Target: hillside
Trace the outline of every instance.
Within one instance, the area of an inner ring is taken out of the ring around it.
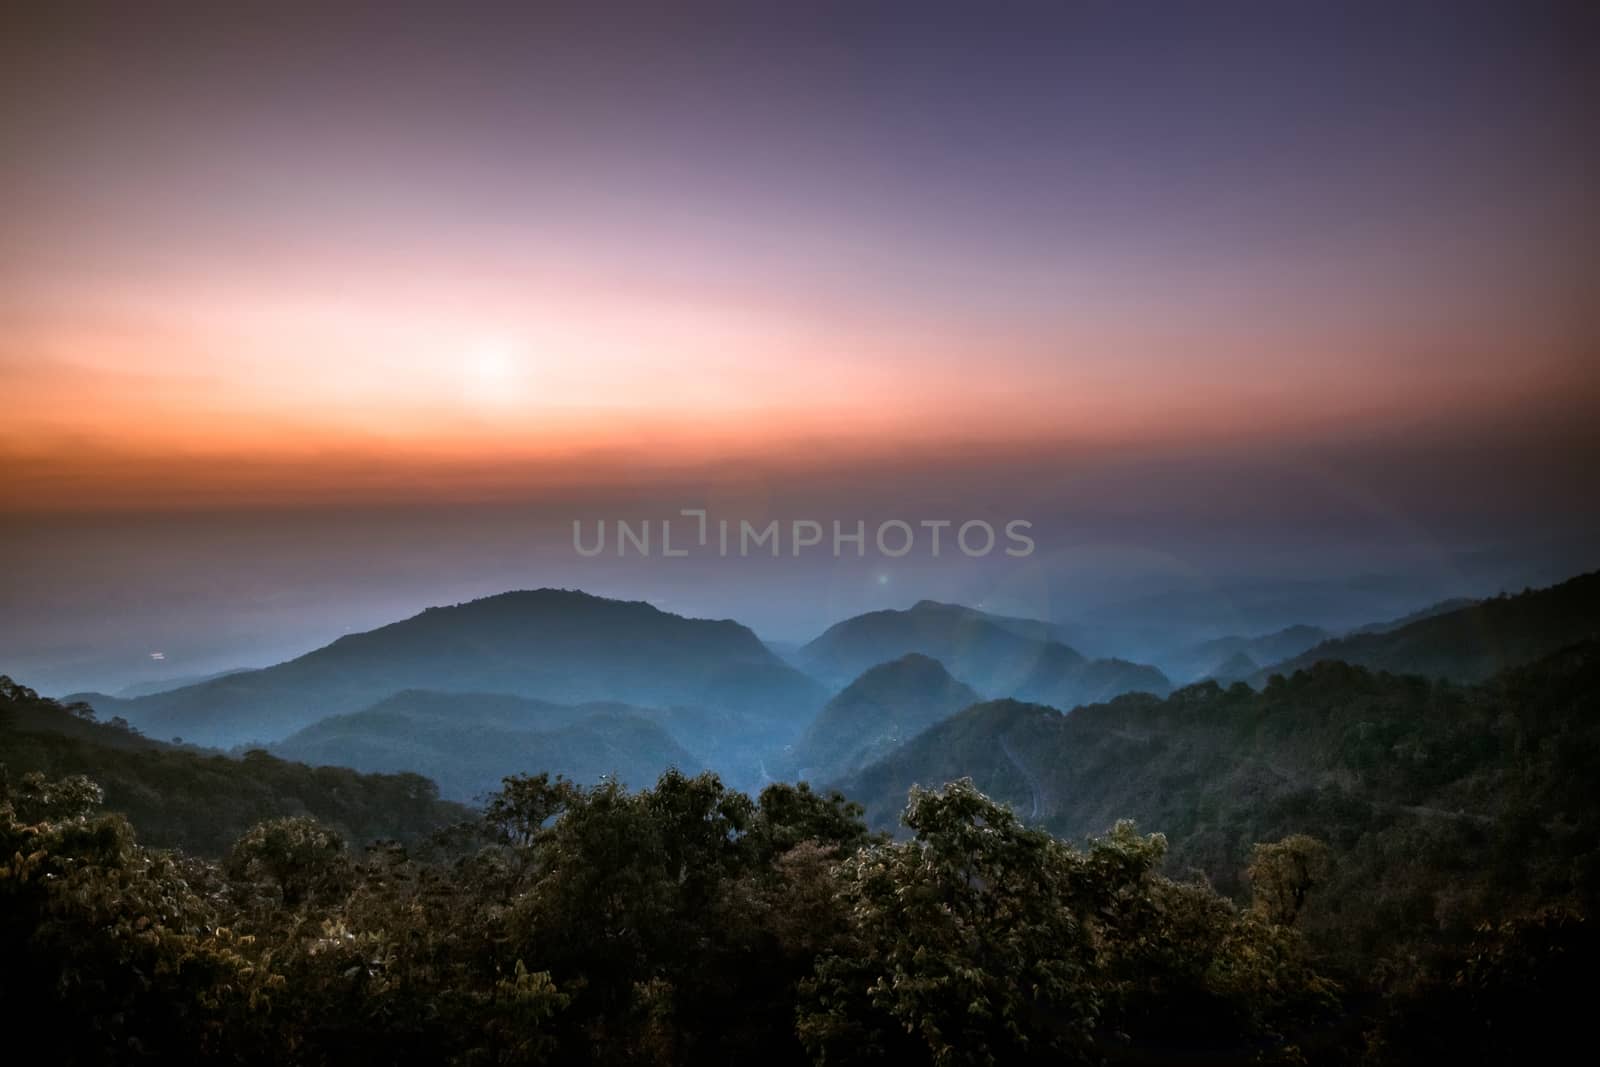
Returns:
[[[1157,668],[1114,658],[1087,660],[1065,646],[1051,644],[1041,647],[1033,669],[1012,689],[1012,695],[1018,700],[1047,704],[1065,710],[1087,703],[1103,701],[1124,693],[1141,691],[1162,696],[1171,689],[1168,678]]]
[[[967,607],[924,600],[909,609],[872,612],[837,623],[800,650],[800,663],[814,676],[842,686],[873,666],[916,653],[939,661],[958,680],[987,696],[1022,694],[1068,708],[1087,699],[1099,699],[1134,690],[1165,692],[1169,683],[1158,669],[1120,660],[1090,660],[1059,640],[1060,629],[1044,622],[991,615]]]
[[[119,714],[149,734],[224,746],[282,738],[329,715],[355,713],[403,689],[501,693],[563,703],[614,701],[646,706],[697,705],[739,712],[775,734],[796,734],[827,698],[822,686],[779,660],[751,631],[735,622],[683,618],[644,603],[610,600],[574,591],[546,589],[502,594],[450,607],[430,608],[415,617],[370,631],[346,636],[322,648],[273,667],[233,674],[176,690],[125,700],[97,694],[79,695],[105,717]]]
[[[262,819],[308,814],[334,827],[358,845],[378,839],[412,841],[470,816],[468,809],[440,800],[434,783],[416,774],[364,774],[341,768],[307,766],[255,751],[238,758],[163,744],[117,726],[93,722],[4,678],[0,678],[0,765],[13,783],[32,771],[51,778],[87,774],[104,789],[106,809],[126,815],[139,825],[142,837],[151,845],[219,856],[239,836]]]
[[[1425,612],[1417,620],[1375,632],[1358,633],[1324,642],[1296,656],[1262,669],[1251,681],[1259,685],[1273,674],[1288,674],[1321,661],[1335,660],[1373,669],[1463,681],[1481,681],[1502,670],[1528,663],[1571,645],[1600,637],[1600,572],[1591,572],[1551,587],[1487,599],[1450,610]]]
[[[977,705],[928,730],[884,759],[837,783],[846,794],[865,805],[870,824],[892,830],[909,788],[970,776],[981,790],[1012,805],[1022,816],[1070,840],[1101,832],[1125,816],[1170,840],[1169,871],[1201,873],[1224,891],[1235,892],[1252,843],[1303,831],[1326,840],[1340,858],[1326,904],[1351,914],[1314,919],[1358,939],[1397,919],[1419,938],[1430,923],[1455,928],[1508,894],[1591,899],[1600,889],[1600,823],[1591,771],[1600,749],[1600,723],[1592,715],[1592,696],[1600,682],[1600,644],[1591,641],[1473,687],[1392,675],[1328,661],[1257,691],[1243,685],[1196,684],[1162,699],[1137,694],[1063,714],[1051,708],[1003,700]]]
[[[1257,665],[1287,660],[1331,638],[1332,634],[1320,627],[1298,624],[1274,632],[1254,637],[1232,635],[1201,642],[1169,657],[1163,662],[1176,677],[1188,682],[1210,677],[1236,676],[1239,665],[1246,659]],[[1231,665],[1228,673],[1221,670],[1224,664]]]
[[[797,779],[828,780],[847,774],[887,754],[904,741],[981,698],[974,690],[953,678],[937,660],[914,653],[869,669],[827,704],[799,742],[790,761]]]
[[[1221,663],[1208,674],[1207,678],[1224,685],[1248,679],[1259,670],[1259,664],[1244,651],[1239,651]]]
[[[1399,629],[1412,623],[1469,607],[1477,603],[1475,599],[1467,597],[1456,597],[1444,600],[1395,619],[1371,623],[1352,629],[1346,636],[1369,633],[1386,633]]]
[[[499,787],[504,776],[526,772],[546,772],[589,785],[609,777],[635,787],[650,784],[671,766],[692,773],[701,766],[656,720],[661,714],[618,704],[563,705],[497,694],[452,694],[413,690],[397,694],[357,713],[329,717],[270,746],[275,755],[309,764],[333,764],[367,772],[416,772],[436,781],[444,797],[468,803]]]
[[[113,696],[126,699],[146,696],[204,683],[235,674],[247,672],[253,668],[238,667],[201,675],[178,676],[139,682],[128,685],[118,690]]]

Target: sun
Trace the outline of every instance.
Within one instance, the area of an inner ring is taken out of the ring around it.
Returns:
[[[492,409],[513,406],[523,399],[527,390],[527,360],[521,347],[510,341],[496,339],[481,342],[469,348],[461,364],[462,385],[464,398],[470,407]]]

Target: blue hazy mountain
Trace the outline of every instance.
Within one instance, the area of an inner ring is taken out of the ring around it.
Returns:
[[[1200,642],[1168,657],[1164,663],[1177,679],[1192,681],[1207,677],[1246,677],[1262,664],[1276,663],[1293,657],[1335,636],[1324,628],[1303,624],[1299,624],[1254,637],[1231,635]],[[1246,675],[1238,675],[1238,670],[1246,660],[1254,664]]]
[[[936,659],[913,653],[869,669],[828,702],[800,740],[789,762],[796,778],[826,781],[841,777],[887,754],[900,744],[966,706],[982,700],[978,693],[953,677]]]
[[[234,674],[243,673],[253,668],[237,667],[229,669],[198,675],[179,676],[132,683],[118,690],[113,696],[126,699],[146,696],[204,683]]]
[[[1323,661],[1335,660],[1379,670],[1463,681],[1480,681],[1500,671],[1531,662],[1569,646],[1600,637],[1600,574],[1598,570],[1543,589],[1485,599],[1450,609],[1424,611],[1413,621],[1400,620],[1389,626],[1325,641],[1291,658],[1266,666],[1251,679],[1259,685],[1273,674],[1289,674]]]
[[[434,780],[445,798],[468,802],[500,787],[502,778],[534,768],[590,785],[607,776],[638,788],[650,784],[672,766],[691,774],[701,769],[700,762],[678,743],[663,725],[661,712],[613,703],[565,705],[501,694],[451,693],[410,690],[393,695],[362,711],[325,718],[272,745],[270,750],[283,758],[315,765],[332,764],[374,773],[416,772]]]
[[[568,704],[609,701],[646,706],[684,705],[735,713],[774,735],[798,734],[828,697],[822,685],[781,661],[749,629],[734,621],[692,619],[664,612],[648,604],[607,599],[577,591],[542,589],[506,593],[448,607],[434,607],[406,620],[344,638],[285,663],[134,699],[81,694],[102,716],[121,715],[148,734],[226,746],[254,740],[276,740],[328,716],[359,711],[399,691],[492,692]]]
[[[954,677],[987,697],[1025,695],[1029,699],[1069,708],[1088,699],[1101,699],[1128,691],[1166,692],[1170,683],[1156,668],[1114,659],[1093,660],[1083,656],[1061,640],[1061,628],[1042,621],[992,615],[969,607],[924,600],[907,610],[885,610],[860,615],[836,624],[800,650],[800,663],[814,676],[840,686],[872,667],[914,653],[938,660]]]

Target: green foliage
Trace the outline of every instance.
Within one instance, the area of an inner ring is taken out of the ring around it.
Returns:
[[[1325,844],[1305,834],[1295,834],[1274,843],[1260,843],[1255,846],[1247,873],[1251,888],[1253,910],[1269,922],[1292,926],[1304,907],[1311,891],[1326,878],[1331,865],[1329,851]]]
[[[1008,809],[995,805],[964,780],[936,793],[913,789],[904,819],[917,835],[912,841],[859,852],[841,865],[838,877],[853,936],[848,950],[819,960],[816,978],[807,984],[799,1024],[801,1037],[820,1062],[927,1062],[941,1065],[1037,1062],[1082,1053],[1088,1046],[1100,1003],[1088,974],[1094,962],[1091,935],[1079,903],[1087,888],[1077,884],[1070,851],[1043,833],[1022,827]]]
[[[124,818],[91,811],[96,789],[82,778],[48,782],[30,774],[18,788],[0,787],[0,1000],[14,1043],[25,1029],[50,1044],[56,1062],[91,1064],[140,1060],[230,1059],[264,1047],[257,1011],[269,1004],[280,982],[252,961],[248,944],[221,924],[222,908],[191,885],[189,867],[182,859],[140,848]]]
[[[226,870],[233,879],[249,882],[266,881],[276,888],[286,909],[295,910],[314,897],[340,892],[347,880],[348,868],[345,857],[345,841],[336,833],[307,816],[268,820],[255,826],[236,842],[227,857]]]
[[[1204,886],[1176,884],[1153,873],[1167,846],[1161,835],[1142,836],[1126,821],[1082,852],[1020,822],[1007,807],[996,804],[964,780],[935,792],[914,789],[904,817],[913,839],[860,852],[838,867],[839,893],[851,921],[847,947],[819,958],[814,979],[804,984],[799,1033],[818,1062],[972,1064],[1080,1062],[1111,1053],[1124,1057],[1166,1049],[1202,1049],[1254,1058],[1295,1055],[1284,1033],[1326,1016],[1336,991],[1307,964],[1299,941],[1288,931],[1245,914]]]

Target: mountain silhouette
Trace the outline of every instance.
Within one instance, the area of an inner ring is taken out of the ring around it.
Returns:
[[[651,711],[618,704],[564,705],[500,694],[453,693],[407,690],[361,711],[326,718],[270,746],[279,757],[315,765],[330,764],[376,773],[415,772],[434,780],[445,798],[469,802],[499,787],[503,777],[535,768],[589,785],[609,776],[635,788],[649,785],[671,766],[690,773],[700,770],[699,762],[674,740]]]
[[[1033,669],[1013,689],[1011,695],[1020,701],[1044,704],[1067,710],[1082,704],[1103,701],[1126,692],[1146,692],[1164,696],[1170,689],[1169,679],[1158,668],[1115,658],[1088,660],[1071,649],[1059,644],[1042,645]]]
[[[1198,643],[1168,657],[1164,662],[1175,678],[1191,682],[1207,677],[1222,677],[1224,664],[1238,665],[1237,657],[1243,656],[1254,663],[1250,673],[1262,664],[1279,662],[1295,656],[1335,636],[1326,629],[1298,623],[1274,632],[1254,637],[1231,635]]]
[[[1248,679],[1258,671],[1259,665],[1247,652],[1240,650],[1213,669],[1207,677],[1212,680],[1225,685]]]
[[[800,651],[800,663],[815,677],[841,685],[872,667],[914,653],[938,660],[952,675],[981,694],[992,697],[1024,694],[1070,708],[1077,703],[1137,689],[1165,692],[1169,682],[1157,669],[1117,660],[1089,660],[1060,640],[1061,629],[1047,622],[993,615],[960,605],[923,600],[907,610],[885,610],[860,615],[834,625]]]
[[[1448,610],[1428,609],[1416,620],[1326,641],[1296,656],[1262,669],[1251,678],[1253,684],[1262,685],[1274,674],[1287,675],[1323,661],[1334,660],[1380,670],[1467,682],[1480,681],[1502,670],[1537,660],[1571,645],[1600,637],[1600,572],[1591,572],[1543,589],[1485,599]]]
[[[915,652],[869,669],[826,704],[800,741],[791,760],[797,778],[825,781],[840,777],[883,756],[908,739],[964,707],[982,700],[974,690],[953,678],[938,661]]]
[[[285,663],[128,700],[96,694],[79,695],[104,716],[121,715],[150,735],[225,746],[256,740],[278,740],[327,716],[357,712],[401,690],[492,692],[568,704],[610,700],[643,706],[694,705],[737,713],[769,733],[797,735],[828,696],[818,683],[778,659],[749,629],[733,621],[692,619],[664,612],[648,604],[607,599],[577,591],[544,589],[505,593],[449,607],[434,607],[403,621],[349,636]]]

